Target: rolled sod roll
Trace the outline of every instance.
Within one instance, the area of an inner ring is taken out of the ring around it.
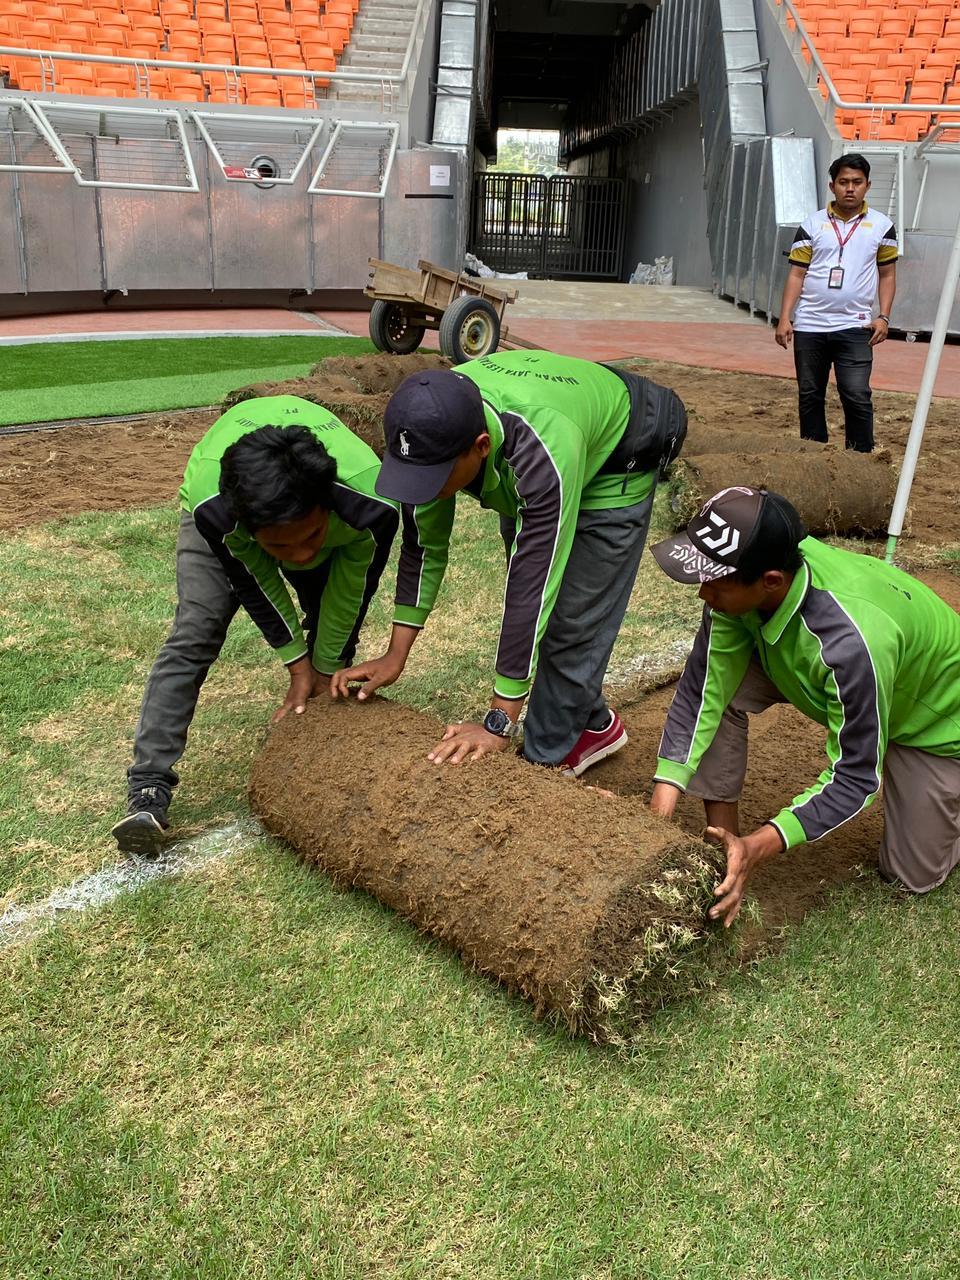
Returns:
[[[383,699],[343,704],[317,697],[302,716],[288,716],[275,728],[252,768],[251,805],[266,826],[341,885],[365,889],[431,936],[455,948],[470,965],[532,1001],[536,1010],[599,1042],[625,1042],[645,1017],[668,1001],[707,985],[736,963],[737,941],[705,917],[725,861],[721,852],[649,813],[638,799],[610,797],[518,759],[513,749],[461,766],[435,765],[425,758],[443,731],[436,719]]]
[[[887,528],[896,488],[896,474],[886,453],[863,454],[822,445],[815,453],[729,453],[705,454],[678,460],[670,471],[670,505],[678,528],[686,526],[709,496],[729,486],[744,485],[767,488],[785,496],[797,509],[810,534],[880,534]]]

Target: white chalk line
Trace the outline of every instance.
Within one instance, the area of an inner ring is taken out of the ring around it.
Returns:
[[[26,941],[64,918],[67,914],[99,909],[119,897],[137,892],[150,883],[195,871],[217,861],[225,860],[244,852],[253,840],[265,834],[261,825],[253,819],[245,818],[201,834],[166,846],[164,856],[156,861],[130,860],[102,866],[99,870],[56,889],[45,898],[24,906],[10,905],[0,916],[0,949]]]

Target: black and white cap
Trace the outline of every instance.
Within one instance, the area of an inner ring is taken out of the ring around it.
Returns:
[[[807,535],[796,509],[782,495],[746,486],[733,486],[713,495],[687,527],[686,533],[665,540],[650,548],[661,569],[675,580],[689,584],[713,581],[740,571],[751,577],[777,561],[785,550],[794,548]]]

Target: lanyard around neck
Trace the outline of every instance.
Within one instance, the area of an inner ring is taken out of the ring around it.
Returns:
[[[838,257],[838,261],[842,261],[843,251],[866,215],[862,211],[853,221],[852,225],[846,235],[842,237],[838,226],[838,220],[832,212],[828,215],[839,245]]]

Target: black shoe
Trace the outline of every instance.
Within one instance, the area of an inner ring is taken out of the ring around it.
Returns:
[[[129,802],[127,815],[114,826],[111,833],[116,839],[121,852],[148,860],[156,860],[162,851],[164,833],[169,827],[164,797],[160,796],[155,788],[149,788],[132,796]]]

